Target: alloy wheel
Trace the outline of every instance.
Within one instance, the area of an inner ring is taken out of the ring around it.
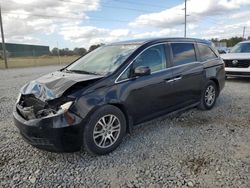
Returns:
[[[213,85],[209,85],[206,90],[205,95],[205,102],[208,106],[212,106],[215,101],[216,95],[216,90]]]
[[[117,140],[120,134],[121,130],[121,125],[119,119],[114,115],[110,114],[104,116],[99,119],[94,128],[93,134],[93,138],[96,145],[101,148],[107,148],[113,145]]]

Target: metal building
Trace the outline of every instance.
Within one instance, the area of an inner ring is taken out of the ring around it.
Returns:
[[[24,44],[23,44],[5,43],[6,48],[9,57],[19,57],[36,56],[49,55],[50,53],[49,46],[34,45]],[[2,45],[0,42],[0,51],[2,51]]]

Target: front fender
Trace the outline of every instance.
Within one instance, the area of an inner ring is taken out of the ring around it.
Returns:
[[[128,127],[127,131],[131,133],[133,122],[133,121],[126,106],[123,102],[118,99],[117,95],[117,86],[115,85],[109,88],[102,89],[98,91],[97,90],[88,94],[86,94],[78,98],[75,103],[71,110],[82,118],[86,121],[91,115],[95,111],[102,106],[107,105],[112,105],[118,108],[124,113],[127,123]]]
[[[117,102],[117,97],[115,87],[117,86],[111,86],[113,87],[109,87],[97,89],[92,91],[88,93],[83,93],[76,97],[76,100],[71,110],[78,115],[83,118],[86,118],[90,112],[106,104]]]

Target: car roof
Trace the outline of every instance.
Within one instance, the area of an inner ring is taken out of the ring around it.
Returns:
[[[202,39],[192,38],[176,37],[174,38],[151,38],[141,39],[137,39],[125,41],[115,42],[108,45],[134,45],[132,44],[136,45],[136,44],[140,45],[148,43],[156,42],[197,42],[205,44],[211,45],[211,41],[206,40]]]
[[[250,43],[250,40],[248,40],[240,42],[241,43]]]

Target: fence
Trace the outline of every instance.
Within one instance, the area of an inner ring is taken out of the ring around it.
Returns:
[[[8,62],[8,66],[9,68],[28,67],[38,66],[55,65],[65,65],[70,63],[80,57],[81,56],[76,55],[68,56],[60,56],[44,55],[40,55],[40,56],[35,53],[31,53],[30,51],[21,51],[23,52],[17,51],[7,52],[8,57],[7,58]],[[1,69],[5,68],[4,64],[4,60],[2,55],[0,52],[0,69]]]

